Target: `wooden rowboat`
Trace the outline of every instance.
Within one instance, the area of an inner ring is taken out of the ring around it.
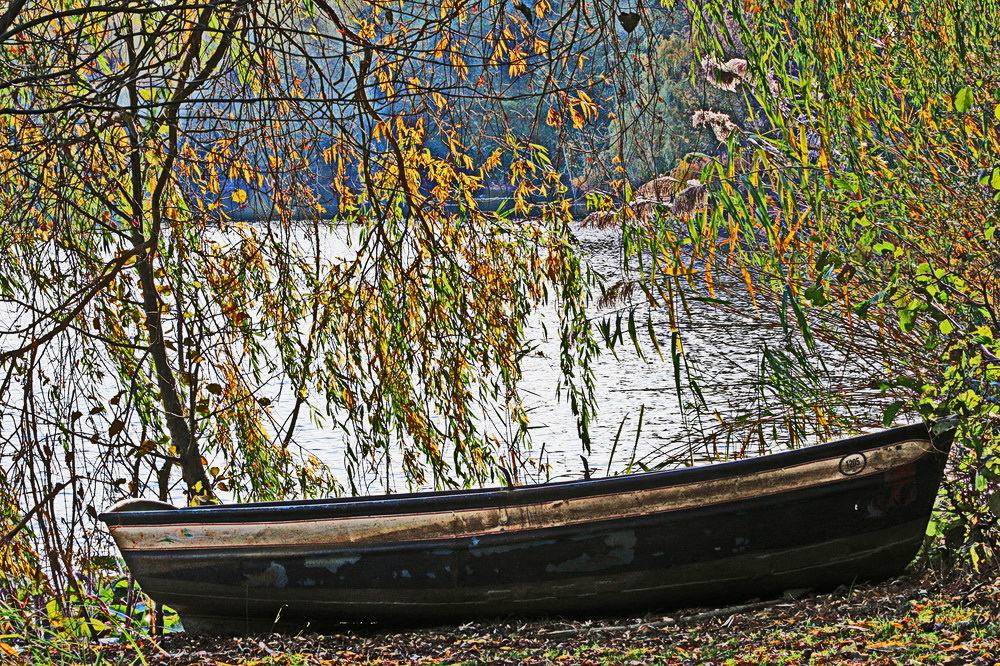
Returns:
[[[594,615],[769,597],[791,588],[818,589],[897,574],[909,563],[921,545],[951,442],[950,429],[937,434],[920,424],[757,458],[701,467],[597,479],[507,488],[182,508],[141,500],[124,500],[102,515],[133,574],[146,594],[178,611],[187,630],[241,632],[269,629],[277,621],[320,628],[342,622],[428,623],[488,616]]]

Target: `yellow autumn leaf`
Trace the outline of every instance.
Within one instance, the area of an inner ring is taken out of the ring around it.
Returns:
[[[248,196],[246,191],[242,189],[238,189],[233,192],[231,199],[234,203],[241,204],[246,202]]]

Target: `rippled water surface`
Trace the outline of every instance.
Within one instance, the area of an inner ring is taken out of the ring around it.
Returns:
[[[685,361],[696,365],[705,381],[701,385],[704,402],[700,420],[694,419],[686,377],[680,375],[681,393],[677,389],[678,378],[671,357],[671,334],[666,310],[652,308],[638,289],[631,301],[598,308],[596,296],[591,318],[596,330],[606,320],[614,331],[618,319],[624,332],[613,353],[605,349],[592,367],[599,411],[590,426],[592,449],[584,452],[569,401],[556,393],[560,376],[559,341],[543,332],[558,330],[555,309],[542,307],[535,313],[529,331],[537,346],[523,359],[524,378],[521,384],[529,417],[532,447],[517,464],[510,464],[519,482],[583,478],[585,463],[595,477],[655,467],[698,464],[726,458],[730,451],[691,444],[692,436],[716,425],[713,410],[725,415],[740,397],[748,377],[757,366],[765,336],[732,315],[698,301],[690,301],[688,315],[678,323]],[[343,433],[327,423],[312,423],[305,413],[299,415],[294,441],[331,468],[338,480],[347,486]],[[592,268],[609,284],[638,275],[623,273],[621,230],[577,228],[575,232]],[[406,482],[395,466],[375,459],[365,479],[355,479],[360,493],[408,490]],[[262,388],[261,395],[273,400],[274,431],[281,432],[292,404],[291,389],[276,376]],[[326,238],[324,251],[330,258],[352,256],[356,251],[340,228]],[[626,329],[630,315],[636,323],[638,351]],[[105,453],[85,442],[82,448],[98,457]],[[101,393],[106,401],[116,393],[111,383]],[[136,425],[128,424],[138,441],[140,434]],[[659,345],[654,345],[648,333],[651,329]]]
[[[556,312],[541,308],[530,329],[538,345],[523,361],[524,378],[522,384],[530,419],[532,448],[528,455],[537,467],[522,469],[519,478],[525,481],[564,480],[584,476],[583,454],[594,476],[642,470],[645,466],[699,464],[725,457],[726,452],[690,446],[683,434],[699,428],[683,405],[694,398],[687,390],[678,395],[671,353],[671,336],[666,311],[651,308],[638,290],[630,303],[593,309],[593,324],[609,318],[614,331],[616,317],[621,317],[624,334],[614,353],[605,350],[593,367],[599,411],[590,428],[592,447],[588,454],[583,449],[569,402],[556,394],[559,377],[559,340],[544,337],[543,330],[556,331]],[[761,339],[756,336],[734,338],[719,331],[732,329],[721,319],[734,317],[702,303],[690,303],[690,316],[681,322],[681,337],[686,358],[697,363],[710,380],[702,389],[706,404],[725,413],[738,388],[757,364]],[[592,266],[609,284],[628,276],[623,274],[621,232],[617,229],[604,230],[580,228],[575,233]],[[342,475],[343,455],[340,436],[304,423],[295,439]],[[641,356],[626,330],[630,311],[634,313]],[[367,492],[386,491],[385,479],[368,481]],[[402,479],[396,473],[388,486],[395,490],[406,489]],[[659,345],[659,353],[649,337],[649,317]],[[280,418],[282,404],[278,402],[276,414]]]

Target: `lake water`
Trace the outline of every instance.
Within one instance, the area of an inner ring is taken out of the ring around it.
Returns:
[[[626,332],[613,353],[604,351],[593,367],[599,411],[590,426],[592,450],[584,452],[568,401],[558,399],[556,388],[560,377],[558,340],[544,338],[542,330],[556,331],[556,313],[542,308],[536,314],[528,333],[536,337],[537,348],[523,359],[524,378],[521,385],[529,415],[532,446],[516,473],[521,483],[584,477],[583,454],[594,477],[660,466],[693,465],[727,458],[732,453],[723,446],[705,446],[703,436],[719,424],[712,414],[715,410],[724,415],[744,399],[746,379],[756,369],[766,336],[738,319],[704,303],[691,302],[689,316],[679,323],[686,361],[696,364],[704,378],[702,389],[706,406],[696,418],[690,392],[678,393],[670,355],[671,337],[666,311],[651,308],[638,290],[636,302],[602,309],[595,306],[592,313],[595,327],[603,319],[621,316],[626,323],[633,309],[641,353],[637,352]],[[617,229],[578,228],[574,231],[593,269],[602,274],[608,284],[630,276],[623,272],[621,231]],[[315,426],[303,413],[299,419],[294,442],[331,467],[337,479],[347,486],[343,441],[340,431]],[[397,469],[374,463],[368,477],[355,480],[362,493],[408,490],[407,484]],[[291,406],[290,390],[276,377],[263,390],[262,395],[276,400],[273,415],[276,424],[284,421]],[[354,252],[337,228],[327,237],[325,250],[331,256],[349,256]],[[106,457],[108,452],[85,441],[80,443],[85,458],[95,461]],[[1,415],[0,428],[8,439],[18,427],[13,413]],[[650,318],[663,357],[649,339],[646,320]],[[117,390],[110,386],[100,393],[106,403]],[[137,442],[140,429],[128,424]],[[17,395],[10,395],[10,404],[17,404]],[[0,458],[11,454],[5,447]]]
[[[685,391],[678,395],[671,355],[671,335],[666,311],[651,308],[638,290],[634,303],[601,309],[595,306],[592,316],[595,325],[604,317],[613,320],[620,312],[625,323],[633,308],[641,356],[626,332],[613,353],[605,350],[593,367],[599,411],[590,428],[592,449],[586,454],[577,433],[576,420],[567,401],[558,399],[556,388],[560,377],[558,339],[544,339],[543,330],[556,331],[556,314],[541,308],[528,332],[536,337],[538,347],[523,360],[523,389],[530,420],[532,447],[527,456],[534,464],[521,468],[518,479],[525,482],[582,478],[584,474],[584,453],[593,476],[612,475],[660,465],[669,467],[717,461],[730,455],[727,450],[693,443],[718,423],[711,412],[729,413],[731,406],[741,400],[741,387],[757,365],[765,334],[755,334],[736,317],[700,302],[690,303],[690,317],[681,321],[680,332],[687,361],[697,364],[708,381],[702,386],[708,413],[696,419],[690,404],[694,396]],[[629,276],[623,272],[621,230],[580,228],[574,231],[592,267],[610,283]],[[341,437],[302,420],[295,441],[332,467],[341,480],[345,470]],[[374,472],[360,484],[367,493],[407,490],[400,473],[392,472],[386,480],[383,466],[378,477]],[[660,350],[659,354],[648,335],[647,317],[651,317]],[[275,417],[280,422],[287,408],[280,399],[275,407]],[[722,331],[740,330],[740,336],[726,335]]]

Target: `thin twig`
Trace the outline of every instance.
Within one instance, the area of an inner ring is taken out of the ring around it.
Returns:
[[[0,539],[0,546],[5,547],[11,543],[16,535],[24,528],[38,510],[45,504],[53,499],[64,489],[78,479],[75,475],[68,480],[52,488],[49,492],[38,504],[25,514],[23,518]]]

